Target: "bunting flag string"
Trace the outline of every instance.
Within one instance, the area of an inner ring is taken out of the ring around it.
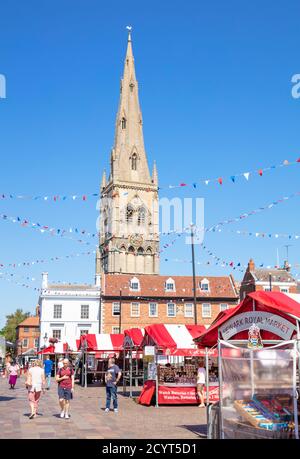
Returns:
[[[29,219],[23,219],[19,217],[12,217],[5,214],[0,214],[0,218],[5,221],[8,221],[13,223],[20,224],[21,227],[26,228],[36,229],[38,231],[42,233],[49,233],[53,236],[67,237],[68,239],[75,240],[78,242],[90,245],[90,243],[81,239],[80,240],[72,238],[67,234],[80,234],[89,237],[95,237],[99,235],[96,233],[90,233],[85,230],[80,230],[77,228],[69,228],[68,230],[64,229],[58,229],[45,225],[38,223],[34,223],[29,221]]]
[[[42,288],[34,287],[25,283],[20,282],[16,281],[13,279],[6,277],[4,277],[0,276],[0,280],[6,280],[6,281],[22,287],[36,291],[40,293]]]
[[[199,240],[199,236],[196,235],[211,232],[219,232],[224,231],[220,227],[227,224],[234,223],[238,222],[258,213],[268,210],[279,204],[287,201],[297,196],[300,196],[300,192],[296,192],[288,196],[286,196],[263,207],[250,211],[251,212],[241,214],[240,216],[232,219],[222,221],[210,227],[206,228],[200,228],[195,225],[195,232],[196,240]],[[182,231],[184,232],[180,232],[173,230],[166,233],[159,233],[165,235],[170,235],[177,232],[177,236],[180,237],[184,234],[188,234],[192,228],[189,226]],[[178,238],[174,238],[170,243],[163,244],[163,248],[159,253],[163,253],[166,249],[175,244]],[[280,236],[274,233],[274,237]],[[298,239],[298,235],[295,235],[295,239]],[[254,234],[262,234],[264,233],[259,233],[255,232]]]
[[[175,189],[189,187],[196,189],[198,185],[208,185],[212,183],[217,183],[222,186],[225,181],[235,184],[239,178],[244,178],[248,183],[251,176],[257,176],[262,177],[265,172],[273,171],[279,168],[296,165],[300,163],[300,157],[293,161],[285,160],[279,164],[263,168],[259,167],[254,170],[235,174],[227,177],[221,176],[214,178],[208,178],[197,181],[196,180],[190,183],[183,182],[183,181],[176,185],[166,185],[162,187],[160,185],[159,190],[166,189]],[[47,203],[52,202],[78,201],[86,202],[92,198],[100,198],[102,194],[96,193],[92,193],[65,195],[58,194],[50,195],[24,195],[8,193],[0,193],[0,200],[9,200],[14,199],[25,200],[42,201]],[[125,196],[129,192],[124,192]],[[151,191],[149,187],[149,191]]]
[[[64,259],[68,259],[87,255],[96,254],[95,250],[91,251],[78,253],[73,253],[69,255],[66,255],[57,257],[57,256],[46,259],[39,259],[28,262],[25,261],[21,262],[9,263],[3,264],[5,263],[0,263],[0,267],[3,268],[10,268],[31,267],[37,264],[42,264],[52,262],[60,261]]]
[[[287,238],[291,240],[295,239],[296,240],[300,239],[300,234],[296,234],[278,233],[260,232],[254,231],[248,232],[250,231],[239,230],[233,231],[235,230],[227,230],[228,233],[230,233],[247,236],[253,236],[257,238],[262,238],[266,239],[275,238],[275,239],[282,238]],[[224,230],[219,228],[217,232],[223,232]]]
[[[69,234],[80,234],[89,237],[94,238],[99,236],[99,233],[91,233],[86,230],[82,230],[77,228],[61,229],[54,228],[47,225],[43,225],[39,223],[34,223],[27,219],[23,219],[19,217],[12,217],[5,214],[0,214],[0,218],[5,221],[20,224],[20,226],[38,230],[42,233],[49,233],[54,236],[66,237],[67,238],[90,246],[90,243],[81,239],[75,239],[69,236]],[[271,203],[253,210],[247,213],[244,213],[235,218],[224,220],[208,228],[202,228],[196,227],[196,232],[214,232],[219,231],[220,227],[224,225],[241,221],[251,216],[270,209],[279,204],[286,202],[292,198],[300,196],[300,192],[296,192],[288,196],[285,196]],[[164,235],[177,234],[177,236],[172,242],[163,244],[163,249],[165,249],[176,242],[178,236],[185,234],[191,230],[191,226],[185,227],[181,233],[176,230],[171,230],[167,233],[163,232],[159,232],[159,234]],[[295,235],[295,239],[298,239],[298,235]],[[275,234],[275,237],[280,236]],[[262,232],[257,234],[263,234]],[[165,250],[161,250],[162,253]]]

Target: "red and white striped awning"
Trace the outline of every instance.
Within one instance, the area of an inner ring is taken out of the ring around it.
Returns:
[[[145,334],[145,330],[140,328],[132,328],[130,329],[124,330],[124,333],[125,337],[129,337],[131,339],[132,345],[133,346],[137,347],[141,346],[141,344],[143,340]]]
[[[84,347],[84,341],[86,340],[87,345],[87,349],[89,352],[98,351],[108,352],[113,351],[121,351],[123,347],[124,334],[89,334],[81,336],[81,341],[80,345],[82,350]]]
[[[80,344],[80,340],[72,337],[68,338],[67,337],[67,342],[61,342],[55,343],[45,348],[38,352],[38,354],[63,354],[67,353],[78,352]]]
[[[156,347],[161,350],[167,355],[188,356],[195,356],[204,355],[204,350],[199,349],[193,340],[206,330],[206,327],[199,325],[186,325],[164,324],[154,324],[145,327],[145,335],[141,346],[150,345],[158,346]]]

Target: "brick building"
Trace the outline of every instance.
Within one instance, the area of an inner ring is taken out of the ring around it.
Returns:
[[[290,267],[286,261],[283,268],[275,268],[269,269],[256,267],[253,259],[250,259],[240,287],[240,298],[241,300],[245,298],[246,294],[256,291],[278,291],[284,293],[297,293],[297,283],[290,272]]]
[[[103,274],[102,278],[101,291],[101,333],[118,333],[121,325],[121,331],[127,328],[136,327],[143,327],[154,323],[185,324],[194,324],[193,276],[132,275],[117,275]],[[230,276],[210,277],[196,276],[197,323],[208,327],[221,311],[236,305],[239,299],[233,278]]]
[[[17,355],[31,354],[35,354],[39,347],[40,328],[40,324],[39,315],[29,317],[19,324],[16,328],[16,335]]]

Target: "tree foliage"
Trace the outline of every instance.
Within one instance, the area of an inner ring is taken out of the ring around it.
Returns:
[[[1,335],[5,336],[6,340],[8,341],[15,342],[16,340],[16,327],[23,321],[30,316],[30,312],[25,312],[21,309],[17,309],[13,314],[10,314],[6,316],[6,323],[4,327],[0,332]]]

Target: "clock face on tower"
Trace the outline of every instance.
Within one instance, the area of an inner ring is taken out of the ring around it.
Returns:
[[[134,247],[138,247],[142,245],[143,243],[143,236],[141,234],[137,234],[137,233],[129,236],[129,241]]]

